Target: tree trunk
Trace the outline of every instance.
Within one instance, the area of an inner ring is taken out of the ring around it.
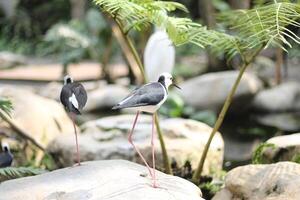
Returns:
[[[85,15],[86,0],[70,0],[71,6],[71,15],[72,19],[83,19]]]
[[[214,28],[216,23],[215,14],[215,10],[212,4],[211,0],[202,0],[200,1],[199,2],[199,10],[201,18],[203,19],[205,24],[208,28],[208,29],[212,29]],[[225,64],[212,54],[210,50],[206,50],[206,51],[208,62],[208,71],[219,71],[225,68]]]
[[[229,3],[232,9],[246,9],[250,8],[250,6],[251,0],[229,0]]]
[[[106,47],[103,54],[102,59],[102,76],[108,83],[112,83],[114,82],[110,74],[108,66],[109,59],[111,58],[112,49],[113,41],[113,37],[111,33],[109,33],[109,35],[105,43]],[[100,76],[99,79],[101,78]]]
[[[136,79],[136,84],[141,84],[145,81],[143,81],[143,76],[141,72],[134,56],[131,52],[130,47],[123,35],[122,30],[120,30],[120,28],[116,23],[112,23],[112,31],[120,46],[125,57],[129,64],[130,68],[130,69],[134,75],[134,76]]]

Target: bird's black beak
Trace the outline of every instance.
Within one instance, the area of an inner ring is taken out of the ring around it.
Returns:
[[[179,89],[181,89],[179,86],[174,83],[172,83],[172,85]]]

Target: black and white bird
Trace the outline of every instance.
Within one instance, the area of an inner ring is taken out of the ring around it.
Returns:
[[[61,103],[62,103],[69,114],[73,122],[74,130],[76,139],[77,159],[77,164],[80,165],[80,158],[78,142],[75,121],[76,115],[82,114],[81,113],[81,111],[85,105],[87,101],[87,94],[85,89],[82,84],[75,82],[73,82],[73,79],[68,75],[67,74],[64,78],[64,85],[61,91],[60,96]]]
[[[154,131],[155,113],[166,100],[168,96],[168,89],[170,85],[174,85],[176,87],[180,89],[177,85],[174,84],[172,75],[168,73],[162,73],[159,77],[158,81],[149,83],[142,86],[136,89],[123,100],[111,109],[117,109],[132,108],[136,110],[137,112],[131,131],[129,133],[128,139],[131,144],[139,155],[145,164],[148,169],[153,181],[153,187],[157,187],[156,183],[155,170],[155,163],[154,140]],[[146,112],[152,114],[152,134],[151,138],[152,156],[153,167],[152,171],[145,159],[139,150],[134,144],[132,140],[132,135],[140,112]]]
[[[0,168],[2,168],[11,166],[13,159],[13,155],[10,151],[10,149],[8,143],[4,143],[3,141],[2,145],[2,149],[3,151],[4,152],[0,153]]]

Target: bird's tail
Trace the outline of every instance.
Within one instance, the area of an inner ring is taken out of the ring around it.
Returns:
[[[74,108],[73,110],[72,108],[72,112],[78,115],[81,115],[81,113],[78,109]]]
[[[112,110],[122,109],[121,108],[120,104],[118,104],[114,106],[113,105]]]

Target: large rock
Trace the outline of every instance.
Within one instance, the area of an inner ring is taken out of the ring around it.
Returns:
[[[142,163],[139,157],[136,153],[133,148],[127,140],[128,131],[131,129],[134,118],[134,115],[121,115],[119,116],[108,117],[86,123],[82,127],[85,134],[80,135],[79,141],[81,152],[81,158],[84,160],[99,160],[120,158]],[[177,118],[175,119],[169,119],[161,120],[161,125],[164,136],[166,147],[170,158],[174,158],[180,166],[187,160],[190,160],[194,169],[197,165],[212,128],[203,123],[191,120]],[[151,165],[151,147],[150,143],[151,139],[151,116],[141,115],[138,121],[133,137],[134,142],[139,148]],[[61,161],[63,166],[68,166],[73,164],[75,160],[74,136],[60,136],[53,141],[49,146],[49,151],[57,155],[61,155]],[[217,133],[212,142],[205,164],[204,171],[206,174],[212,169],[221,169],[223,160],[224,144],[220,133]],[[158,167],[162,167],[162,158],[160,144],[156,138],[156,151]]]
[[[154,189],[151,185],[153,180],[148,176],[142,176],[148,170],[143,166],[126,161],[118,160],[107,161],[87,162],[80,166],[62,169],[32,177],[22,178],[1,183],[0,188],[0,200],[88,200],[102,200],[106,199],[115,200],[163,200],[170,199],[203,200],[199,188],[190,182],[178,177],[167,175],[157,171],[157,179],[159,187]]]
[[[269,163],[281,161],[289,161],[293,160],[300,159],[300,133],[296,133],[296,134],[287,135],[274,137],[266,141],[266,143],[274,144],[275,146],[274,147],[270,147],[264,150],[263,155],[264,161]]]
[[[253,106],[256,110],[268,112],[278,112],[295,111],[300,110],[300,83],[296,82],[286,82],[274,87],[270,89],[264,90],[258,93],[255,97],[253,101]]]
[[[228,71],[224,72],[218,72],[206,74],[189,80],[181,84],[182,90],[181,92],[184,100],[187,104],[197,109],[202,110],[212,110],[218,112],[221,108],[238,75],[238,71]],[[250,73],[245,73],[234,96],[233,101],[231,108],[233,110],[239,110],[239,112],[246,109],[252,98],[262,87],[262,82],[254,75]]]
[[[72,122],[67,115],[65,111],[61,105],[53,100],[47,99],[36,95],[29,91],[25,90],[16,89],[15,87],[4,87],[0,89],[0,97],[6,97],[11,100],[13,105],[12,118],[16,123],[18,125],[28,133],[32,137],[42,145],[45,146],[53,139],[59,135],[66,133],[73,133],[73,127]],[[3,127],[9,126],[3,123],[0,126]]]
[[[295,163],[287,162],[279,162],[279,163],[267,165],[249,165],[235,168],[228,173],[225,180],[225,188],[220,191],[213,199],[214,200],[281,200],[294,200],[299,199],[300,193],[300,165]]]
[[[291,132],[295,132],[300,130],[300,114],[297,112],[288,112],[284,113],[273,113],[263,114],[259,113],[258,115],[254,115],[253,118],[256,121],[261,124],[266,126],[275,127],[279,129],[280,130]]]
[[[117,85],[105,85],[100,87],[95,90],[91,91],[88,93],[89,97],[87,104],[84,110],[87,112],[101,110],[106,109],[110,109],[115,105],[118,103],[125,97],[129,94],[129,90],[127,88]]]
[[[256,75],[264,82],[270,85],[274,85],[276,81],[275,75],[277,70],[275,66],[276,66],[275,59],[270,58],[272,57],[262,56],[258,56],[255,58],[255,62],[253,63],[252,64],[251,68],[249,68],[249,72],[250,71]]]

